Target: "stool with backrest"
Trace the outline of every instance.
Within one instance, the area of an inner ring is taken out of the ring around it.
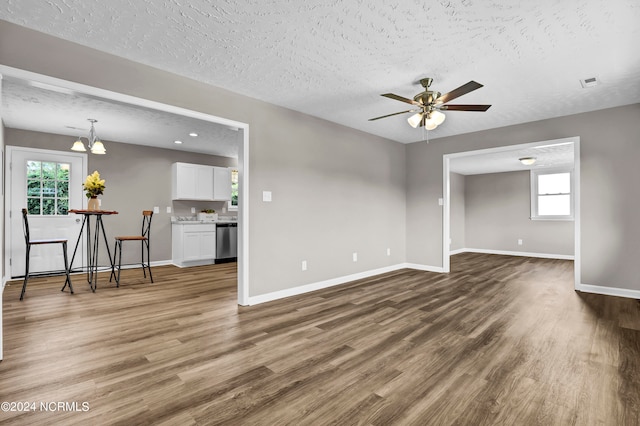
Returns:
[[[113,277],[115,277],[117,285],[119,288],[122,253],[122,243],[125,241],[141,241],[141,264],[144,276],[146,279],[146,271],[148,270],[150,279],[153,284],[153,279],[150,267],[150,233],[151,221],[154,211],[146,210],[142,212],[143,217],[141,235],[131,236],[115,236],[115,244],[112,271],[110,278],[110,282]],[[118,257],[117,276],[115,273],[115,267],[116,256]],[[146,252],[146,264],[145,261],[145,250]]]
[[[23,221],[23,228],[26,246],[25,271],[24,280],[20,300],[23,300],[29,276],[29,268],[31,247],[35,245],[62,244],[66,278],[62,291],[69,284],[70,293],[73,294],[73,290],[70,277],[70,270],[68,262],[67,249],[67,239],[31,239],[30,234],[27,214],[27,209],[22,209]]]

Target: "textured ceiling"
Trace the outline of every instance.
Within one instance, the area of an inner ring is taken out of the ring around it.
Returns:
[[[640,98],[640,2],[636,0],[540,0],[535,2],[506,0],[379,0],[372,2],[357,0],[263,1],[155,0],[112,0],[103,2],[80,0],[3,0],[0,9],[1,19],[259,99],[405,143],[423,140],[424,131],[407,126],[405,114],[369,123],[368,118],[408,109],[405,104],[378,95],[390,92],[409,98],[422,90],[416,80],[428,76],[435,78],[432,88],[445,93],[473,79],[486,86],[459,99],[455,103],[485,103],[494,105],[488,112],[449,112],[445,123],[430,133],[430,139],[639,102]],[[597,76],[600,85],[583,90],[578,80]]]
[[[450,159],[450,171],[458,174],[469,175],[518,171],[534,169],[573,168],[574,162],[574,147],[573,143],[560,143],[552,145],[545,145],[534,147],[520,147],[516,146],[512,149],[504,149],[497,152],[483,153],[461,157],[457,157]],[[525,157],[534,157],[536,161],[532,166],[526,166],[520,163],[519,159]]]
[[[70,136],[69,148],[78,137],[83,137],[86,145],[90,126],[89,118],[99,120],[95,125],[97,135],[104,141],[114,141],[237,158],[238,152],[238,133],[236,129],[179,115],[116,102],[99,99],[82,94],[45,85],[34,86],[27,82],[15,79],[5,78],[2,81],[2,100],[3,108],[2,119],[7,127]],[[188,135],[193,131],[199,136],[193,137]],[[180,145],[174,144],[176,140],[183,141]]]

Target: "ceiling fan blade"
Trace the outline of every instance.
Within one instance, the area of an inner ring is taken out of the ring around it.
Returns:
[[[441,110],[458,111],[476,111],[483,112],[488,110],[492,105],[472,105],[458,104],[453,105],[444,105],[440,107]]]
[[[418,102],[411,99],[406,98],[390,93],[380,95],[391,99],[392,99],[407,103],[418,106],[422,106],[422,104]]]
[[[437,104],[446,103],[454,99],[466,94],[483,87],[483,85],[474,81],[471,81],[449,92],[444,94],[435,100]]]
[[[369,119],[368,121],[374,121],[380,119],[389,117],[405,113],[416,112],[420,110],[406,110],[408,111],[403,111],[390,114],[377,117]]]

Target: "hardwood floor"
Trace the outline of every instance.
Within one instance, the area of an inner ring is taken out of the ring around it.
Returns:
[[[283,300],[250,307],[237,307],[235,263],[185,269],[168,266],[153,268],[155,285],[143,279],[140,270],[124,270],[119,290],[102,275],[95,295],[81,277],[74,276],[74,296],[60,292],[62,277],[41,278],[30,281],[24,301],[19,302],[20,282],[11,282],[4,292],[5,359],[0,364],[0,401],[36,402],[36,412],[0,412],[0,424],[151,424],[184,425],[197,424],[298,425],[315,424],[426,425],[638,425],[640,416],[640,304],[634,300],[573,292],[573,263],[566,261],[465,253],[453,257],[451,274],[403,270]],[[55,408],[51,412],[41,411],[40,402],[77,402],[77,407]]]

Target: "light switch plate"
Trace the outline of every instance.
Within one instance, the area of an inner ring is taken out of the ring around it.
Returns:
[[[159,206],[154,206],[153,209],[153,213],[155,214],[159,214]]]
[[[170,207],[172,206],[167,206],[166,209],[166,213],[171,213],[172,208]]]
[[[272,195],[271,191],[263,191],[263,202],[271,202],[272,200]]]

